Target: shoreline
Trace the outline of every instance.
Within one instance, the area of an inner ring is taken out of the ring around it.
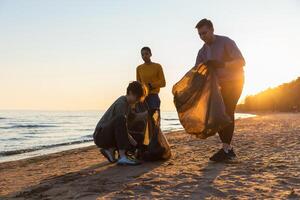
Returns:
[[[3,163],[12,161],[16,161],[29,158],[33,158],[39,156],[47,155],[50,154],[70,150],[94,145],[94,143],[92,139],[84,142],[80,142],[73,144],[60,145],[56,146],[56,145],[44,148],[38,149],[33,149],[27,152],[21,153],[17,153],[10,155],[4,155],[0,156],[0,163]],[[237,113],[238,115],[242,114],[244,116],[239,116],[236,120],[246,119],[251,117],[255,117],[256,115],[257,114],[245,113]],[[166,134],[171,133],[169,132],[183,131],[183,128],[179,129],[175,129],[165,130],[163,132]]]
[[[19,160],[34,158],[42,156],[46,156],[52,154],[58,153],[71,150],[84,148],[86,147],[93,146],[94,144],[94,143],[91,139],[91,141],[79,143],[80,144],[63,145],[65,146],[54,147],[46,148],[33,151],[24,153],[11,155],[7,156],[2,156],[4,157],[0,158],[0,164],[8,162],[21,161]]]
[[[238,159],[230,163],[215,163],[209,162],[209,157],[221,146],[217,135],[204,140],[197,139],[181,131],[173,132],[166,134],[172,149],[172,158],[164,162],[146,162],[139,166],[132,166],[122,167],[110,164],[102,157],[96,147],[92,146],[10,162],[0,163],[0,177],[4,180],[0,182],[0,197],[13,200],[30,199],[119,199],[125,198],[130,199],[233,199],[239,198],[249,199],[300,199],[300,161],[299,157],[300,149],[300,114],[274,114],[253,117],[237,121],[233,145],[238,155]]]

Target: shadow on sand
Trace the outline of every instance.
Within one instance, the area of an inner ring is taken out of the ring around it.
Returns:
[[[43,180],[38,184],[13,194],[8,195],[5,199],[96,199],[118,191],[128,184],[144,174],[159,166],[164,162],[146,162],[139,166],[119,166],[105,162],[95,165],[94,165],[76,172],[69,173],[64,175],[46,179]]]
[[[208,162],[206,166],[205,167],[201,169],[201,174],[197,177],[194,178],[197,180],[197,185],[195,190],[194,188],[192,193],[191,191],[190,199],[204,199],[207,197],[211,196],[211,194],[214,194],[214,197],[222,198],[226,197],[223,193],[223,192],[218,190],[214,185],[214,181],[221,173],[226,167],[226,163],[218,163]]]

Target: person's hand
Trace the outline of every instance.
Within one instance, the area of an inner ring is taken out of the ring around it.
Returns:
[[[148,83],[148,87],[150,91],[151,90],[154,89],[152,85],[150,84],[152,83]]]
[[[217,68],[224,68],[225,66],[225,62],[224,62],[217,60],[208,60],[208,61],[204,63],[208,68],[212,68],[216,69]]]

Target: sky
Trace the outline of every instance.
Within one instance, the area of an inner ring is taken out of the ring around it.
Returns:
[[[124,94],[128,83],[135,79],[136,66],[143,63],[139,53],[142,46],[150,46],[153,54],[152,61],[162,64],[168,86],[161,90],[162,110],[175,110],[171,90],[173,85],[194,65],[197,53],[203,44],[198,35],[195,26],[200,19],[209,18],[214,24],[216,34],[228,36],[236,42],[246,60],[245,73],[246,79],[241,101],[247,95],[254,94],[262,90],[296,79],[300,74],[300,60],[299,56],[300,48],[300,1],[294,0],[253,0],[249,1],[227,0],[213,0],[209,1],[195,0],[166,0],[162,1],[156,0],[147,1],[129,0],[100,1],[84,0],[79,1],[57,0],[46,1],[30,0],[0,0],[0,109],[57,110],[105,110],[115,99]]]

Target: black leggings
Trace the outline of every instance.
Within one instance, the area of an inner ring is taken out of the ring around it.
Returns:
[[[116,148],[120,150],[128,150],[132,147],[128,137],[127,121],[126,117],[122,115],[117,115],[119,116],[114,117],[111,121],[104,125],[98,127],[97,126],[93,136],[95,144],[99,147],[107,149],[108,148]]]
[[[235,109],[243,89],[244,80],[242,79],[240,80],[232,81],[221,84],[221,92],[224,102],[226,110],[227,115],[228,114],[232,121],[233,122],[220,131],[219,132],[219,136],[223,144],[224,143],[229,144],[231,143],[234,131],[235,123],[235,116],[234,118]]]

